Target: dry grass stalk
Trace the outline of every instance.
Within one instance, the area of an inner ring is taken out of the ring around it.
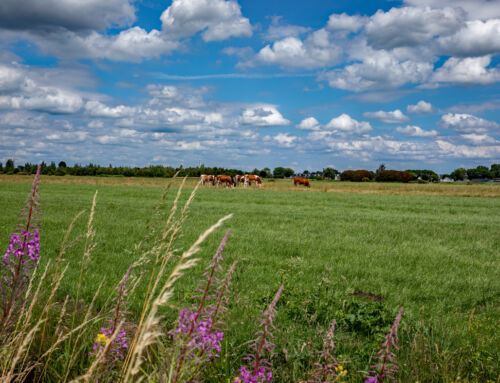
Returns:
[[[131,377],[138,374],[142,361],[142,356],[145,348],[155,343],[158,337],[162,335],[161,331],[157,329],[161,317],[157,315],[159,307],[164,306],[172,295],[172,288],[174,283],[183,275],[184,271],[196,265],[197,259],[189,259],[200,250],[200,246],[207,237],[227,220],[231,218],[232,214],[222,218],[203,233],[188,250],[183,253],[174,269],[160,290],[158,296],[153,302],[142,327],[137,330],[137,343],[129,350],[130,360],[126,368],[123,381],[126,382],[130,381]],[[163,270],[160,270],[157,276],[161,277]],[[160,278],[157,278],[155,285],[156,285]]]

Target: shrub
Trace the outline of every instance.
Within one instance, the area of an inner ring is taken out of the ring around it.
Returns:
[[[365,177],[369,180],[373,179],[372,173],[367,170],[347,170],[343,172],[342,172],[340,176],[340,177],[342,181],[346,181],[361,182]]]
[[[384,170],[379,172],[378,172],[375,179],[378,182],[400,182],[407,183],[413,179],[412,175],[409,172],[405,171],[388,170]]]

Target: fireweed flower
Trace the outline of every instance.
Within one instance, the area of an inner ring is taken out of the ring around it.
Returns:
[[[330,328],[323,338],[323,349],[318,354],[319,362],[314,364],[316,368],[313,373],[313,379],[308,382],[323,382],[336,380],[339,376],[345,376],[348,372],[340,365],[339,365],[335,357],[335,350],[334,335],[336,320],[334,320],[331,325]]]
[[[21,211],[20,219],[15,232],[11,234],[8,248],[0,260],[0,340],[15,321],[24,304],[25,290],[29,283],[32,269],[38,265],[40,253],[39,221],[38,216],[40,215],[39,188],[40,166],[39,166],[32,185],[32,188],[25,201],[25,205]]]
[[[273,320],[276,314],[275,308],[279,298],[285,286],[281,285],[276,294],[273,300],[264,313],[263,318],[260,323],[262,329],[256,333],[257,337],[255,340],[250,343],[249,348],[254,351],[254,352],[243,359],[249,364],[246,366],[242,366],[239,371],[240,375],[239,378],[242,383],[255,383],[270,382],[272,378],[272,364],[270,360],[265,358],[264,356],[271,357],[275,346],[269,339],[273,338],[272,330],[274,329]],[[252,366],[248,370],[247,366]]]
[[[173,382],[195,379],[207,364],[219,356],[224,333],[220,328],[222,324],[221,319],[225,314],[231,278],[235,268],[236,262],[231,266],[224,279],[219,278],[222,271],[223,251],[231,230],[228,230],[222,240],[210,264],[206,269],[196,291],[200,302],[190,307],[186,307],[180,311],[178,323],[170,333],[174,344],[174,353],[178,353],[179,357],[176,360],[175,374]]]
[[[396,356],[392,349],[399,350],[398,345],[398,329],[404,309],[403,306],[399,312],[392,327],[387,335],[381,349],[380,349],[375,358],[377,360],[376,364],[372,365],[369,372],[371,375],[365,377],[366,379],[364,383],[382,383],[385,377],[387,377],[395,382],[395,378],[394,375],[398,372],[398,367],[396,363]]]

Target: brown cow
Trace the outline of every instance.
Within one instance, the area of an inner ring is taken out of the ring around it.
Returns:
[[[231,177],[227,175],[217,175],[216,178],[217,186],[223,185],[221,184],[224,183],[226,184],[226,187],[231,186],[229,187],[234,187],[234,184]]]
[[[238,186],[238,184],[243,183],[244,183],[245,179],[246,178],[242,175],[236,175],[234,181],[235,181],[235,185]]]
[[[257,186],[261,187],[262,185],[262,181],[260,177],[256,175],[245,175],[244,179],[246,180],[244,182],[245,186],[250,185],[250,187],[253,181]]]
[[[202,174],[200,177],[202,186],[203,186],[207,183],[212,183],[210,184],[215,185],[215,179],[214,175],[206,175]]]
[[[309,179],[307,179],[303,177],[294,177],[294,186],[297,186],[297,184],[300,184],[305,186],[309,188],[310,188],[310,184],[308,180]]]

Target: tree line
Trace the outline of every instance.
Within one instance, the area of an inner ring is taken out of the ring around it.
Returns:
[[[76,176],[112,176],[135,177],[173,177],[176,173],[181,177],[198,177],[202,174],[211,174],[215,175],[224,174],[232,176],[248,173],[239,169],[231,169],[220,167],[207,167],[203,165],[196,167],[177,167],[158,165],[152,165],[144,167],[103,166],[91,163],[87,165],[75,164],[71,167],[61,160],[57,165],[53,160],[50,164],[41,162],[41,174],[59,176],[71,175]],[[267,167],[261,169],[255,168],[249,173],[258,175],[262,178],[289,178],[295,175],[315,179],[334,179],[340,174],[340,180],[349,181],[407,182],[419,180],[427,182],[439,182],[440,178],[438,174],[431,170],[425,169],[410,169],[403,171],[387,170],[382,163],[375,172],[367,170],[347,170],[342,172],[330,167],[315,171],[305,170],[301,173],[296,173],[294,169],[287,167],[277,167],[272,170]],[[481,165],[471,169],[457,168],[452,173],[442,175],[441,178],[448,177],[456,181],[479,179],[489,179],[500,178],[500,164],[492,164],[490,168]],[[5,164],[0,163],[0,173],[9,174],[35,174],[38,165],[27,162],[23,165],[16,165],[13,159],[8,159]]]

